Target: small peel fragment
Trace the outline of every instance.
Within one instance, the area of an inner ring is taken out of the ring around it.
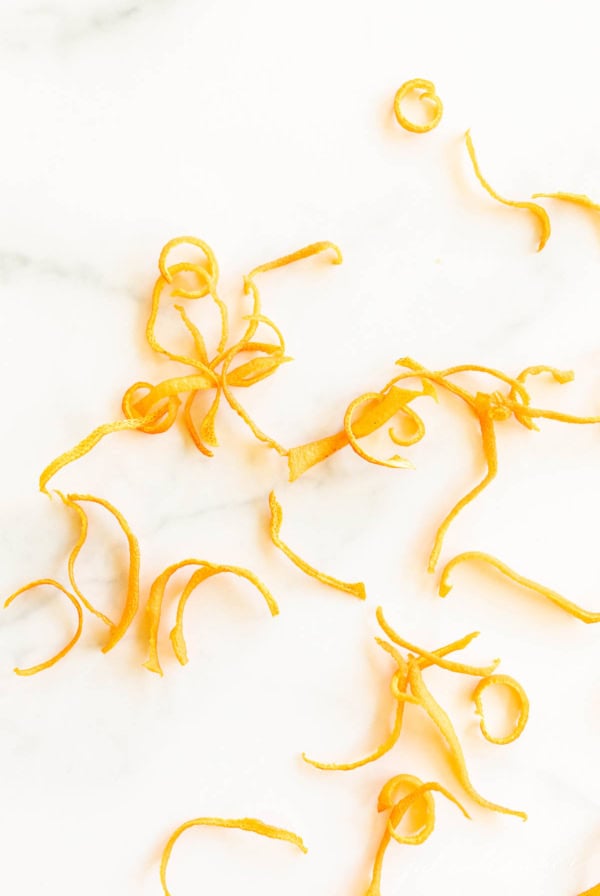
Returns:
[[[307,575],[316,579],[326,585],[354,596],[362,600],[366,600],[366,591],[363,583],[348,583],[323,573],[311,566],[294,552],[280,537],[280,531],[283,520],[283,512],[275,493],[271,491],[269,497],[269,503],[271,515],[270,533],[273,543],[301,570]]]
[[[507,206],[527,210],[533,214],[538,220],[541,233],[538,247],[538,251],[542,250],[546,244],[551,234],[551,226],[549,217],[546,211],[541,205],[531,202],[509,200],[499,195],[491,186],[483,176],[476,156],[471,136],[470,131],[466,131],[465,138],[468,152],[473,166],[474,172],[479,182],[492,198]]]
[[[451,574],[455,567],[462,563],[474,561],[483,563],[491,566],[514,583],[545,597],[566,612],[585,623],[590,624],[600,622],[600,612],[587,611],[551,589],[525,577],[516,572],[501,560],[489,554],[479,551],[468,551],[458,555],[448,562],[442,573],[439,585],[439,593],[440,597],[446,597],[452,589],[450,578]]]
[[[302,839],[294,833],[287,830],[269,825],[256,818],[227,819],[212,817],[191,819],[178,827],[169,838],[163,850],[160,867],[160,877],[164,896],[171,896],[166,879],[167,869],[173,848],[179,837],[188,829],[199,826],[208,826],[240,830],[257,834],[265,837],[290,843],[306,854],[308,851]]]
[[[494,674],[483,678],[477,685],[472,694],[476,709],[476,714],[480,716],[480,728],[483,735],[491,744],[505,745],[513,742],[520,737],[527,723],[529,715],[529,700],[523,687],[512,677],[502,674]],[[517,697],[519,704],[519,716],[512,732],[503,737],[497,737],[490,735],[486,725],[482,697],[484,690],[491,686],[503,686],[511,690]]]
[[[53,666],[68,653],[76,644],[81,636],[83,624],[83,611],[77,598],[58,582],[53,579],[47,578],[35,580],[21,587],[5,600],[4,607],[6,608],[18,597],[22,594],[37,587],[46,586],[54,587],[65,595],[76,609],[78,622],[75,634],[65,647],[61,649],[58,653],[49,659],[32,667],[24,668],[15,667],[14,672],[20,676],[30,676]]]

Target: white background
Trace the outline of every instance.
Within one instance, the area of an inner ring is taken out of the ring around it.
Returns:
[[[483,170],[498,190],[516,198],[557,188],[600,196],[597,28],[592,3],[509,0],[495,7],[477,2],[201,2],[197,0],[5,0],[0,11],[0,108],[2,112],[0,263],[3,398],[0,567],[5,594],[36,576],[66,577],[65,560],[76,533],[64,509],[37,493],[37,476],[46,463],[102,422],[118,418],[121,393],[136,379],[160,380],[174,370],[152,356],[142,337],[159,249],[173,235],[192,232],[212,244],[222,267],[222,292],[239,321],[242,276],[255,265],[320,238],[339,242],[346,261],[338,268],[319,258],[263,277],[265,307],[285,331],[294,362],[248,393],[247,402],[263,427],[289,446],[336,431],[349,399],[388,380],[396,358],[407,354],[434,368],[453,363],[497,364],[511,374],[534,362],[575,368],[578,380],[565,388],[535,382],[536,402],[584,413],[600,412],[600,218],[554,203],[552,239],[540,255],[534,218],[491,202],[475,181],[464,149],[463,132],[470,126]],[[62,645],[74,621],[58,597],[30,594],[2,614],[0,634],[0,890],[18,896],[42,893],[130,896],[160,894],[158,863],[164,840],[179,823],[198,815],[255,816],[301,833],[310,849],[307,858],[285,845],[235,832],[190,831],[177,845],[169,877],[173,896],[201,893],[363,896],[385,820],[375,813],[379,788],[399,771],[441,781],[463,798],[442,745],[418,710],[407,710],[405,738],[385,760],[353,773],[321,773],[301,764],[302,749],[323,760],[353,759],[377,744],[389,729],[391,664],[373,643],[378,603],[406,637],[432,648],[477,628],[483,635],[468,653],[478,663],[498,656],[531,694],[531,721],[521,741],[502,749],[482,741],[469,697],[472,681],[432,671],[427,679],[456,722],[475,784],[486,797],[530,812],[528,824],[470,806],[471,823],[440,797],[434,835],[422,848],[391,846],[385,866],[382,896],[456,894],[573,896],[600,880],[600,679],[596,630],[480,571],[458,570],[452,595],[442,602],[424,565],[437,521],[482,473],[476,430],[460,408],[447,401],[427,407],[428,438],[410,453],[416,473],[370,467],[347,450],[289,487],[284,462],[255,443],[241,423],[225,411],[218,421],[222,446],[211,461],[199,456],[178,426],[162,437],[115,436],[55,480],[59,488],[97,493],[119,505],[141,540],[143,593],[163,566],[189,555],[248,566],[264,577],[281,605],[275,621],[248,586],[224,579],[205,585],[188,607],[189,666],[177,666],[163,634],[164,679],[145,671],[142,613],[129,637],[107,656],[101,654],[102,626],[88,619],[81,645],[57,667],[26,680],[11,669],[37,662]],[[545,423],[538,435],[512,424],[499,425],[500,477],[451,529],[442,559],[466,549],[487,549],[589,608],[598,608],[598,508],[600,432]],[[123,598],[124,547],[104,515],[91,513],[91,538],[80,560],[81,583],[95,603],[116,614]],[[366,605],[304,578],[268,543],[267,493],[274,486],[284,507],[286,540],[315,565],[368,587]],[[396,87],[412,76],[433,79],[446,106],[437,131],[421,137],[401,132],[390,111]]]

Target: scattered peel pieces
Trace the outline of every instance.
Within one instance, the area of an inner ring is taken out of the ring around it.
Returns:
[[[513,742],[520,737],[527,723],[529,715],[529,700],[522,686],[512,677],[502,674],[494,674],[483,678],[477,685],[472,694],[472,699],[475,704],[477,715],[481,717],[480,728],[483,735],[492,744],[505,745]],[[517,697],[519,704],[519,715],[513,731],[503,737],[495,737],[490,734],[487,728],[484,715],[482,695],[484,690],[490,686],[503,686],[510,689]]]
[[[439,792],[458,807],[466,818],[470,819],[469,814],[459,801],[443,786],[434,782],[423,783],[418,777],[403,774],[394,777],[384,785],[378,800],[378,812],[390,811],[388,822],[375,856],[371,880],[366,896],[381,896],[381,882],[384,858],[388,847],[392,839],[406,845],[420,845],[428,839],[435,827],[435,805],[432,793]],[[415,802],[422,801],[425,814],[425,820],[420,830],[413,835],[401,836],[395,830]],[[396,800],[397,791],[401,788],[409,788],[409,793],[403,798]]]
[[[171,896],[166,879],[167,869],[173,848],[179,837],[190,828],[201,826],[208,826],[240,830],[257,834],[266,837],[290,843],[306,854],[308,851],[302,839],[297,835],[287,830],[272,826],[253,818],[229,819],[205,817],[193,819],[183,824],[175,830],[167,842],[162,855],[160,869],[160,879],[165,896]]]
[[[443,104],[436,92],[432,81],[421,79],[411,79],[403,84],[397,91],[394,100],[394,113],[399,124],[405,129],[413,133],[426,133],[435,128],[441,120],[443,113]],[[401,104],[405,97],[413,91],[423,91],[419,97],[423,102],[433,104],[433,115],[430,121],[423,124],[418,124],[409,120],[403,113]]]
[[[34,666],[22,669],[17,667],[13,670],[17,675],[24,676],[29,676],[35,674],[53,666],[68,653],[75,645],[81,636],[83,623],[83,612],[80,604],[76,597],[72,594],[63,586],[55,580],[47,578],[43,579],[35,580],[21,587],[6,599],[4,606],[6,608],[18,597],[22,594],[37,587],[46,586],[51,586],[62,592],[66,596],[76,609],[78,622],[75,634],[65,647],[58,652],[55,656],[45,661]]]
[[[439,593],[441,597],[447,596],[453,587],[450,581],[450,576],[454,568],[461,563],[475,561],[484,563],[492,567],[518,585],[542,595],[566,612],[587,624],[600,622],[600,612],[593,612],[585,610],[551,589],[521,575],[510,568],[504,562],[489,554],[478,551],[469,551],[458,555],[448,562],[442,573],[439,586]]]
[[[202,582],[214,575],[227,572],[250,581],[264,597],[272,616],[278,615],[279,609],[277,603],[265,585],[249,570],[239,567],[211,563],[205,560],[189,558],[170,565],[151,584],[146,610],[148,629],[149,657],[143,665],[150,671],[163,675],[158,652],[158,637],[165,591],[172,576],[181,569],[191,566],[199,567],[197,571],[193,573],[179,600],[176,623],[170,635],[175,654],[181,665],[185,665],[188,661],[183,629],[183,613],[188,599],[195,588]]]
[[[283,520],[283,511],[273,491],[270,492],[269,499],[271,518],[270,532],[273,543],[300,569],[307,575],[316,579],[324,584],[357,597],[362,600],[367,599],[364,583],[347,583],[330,576],[317,570],[297,555],[280,537],[280,531]]]
[[[538,220],[541,233],[538,251],[542,250],[546,244],[551,234],[551,226],[549,217],[546,211],[543,207],[536,203],[524,201],[516,201],[507,199],[499,195],[490,185],[481,172],[472,141],[470,131],[466,131],[465,138],[468,152],[473,166],[474,172],[479,182],[492,198],[507,206],[527,210],[535,215]]]

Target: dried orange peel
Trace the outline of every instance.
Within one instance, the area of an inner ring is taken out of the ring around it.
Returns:
[[[412,79],[402,84],[396,93],[394,100],[394,113],[399,124],[405,129],[413,133],[426,133],[435,128],[441,120],[443,113],[443,104],[436,92],[433,82],[423,79]],[[419,98],[426,104],[431,104],[432,110],[432,118],[424,124],[417,124],[406,117],[402,110],[402,103],[406,96],[415,91],[422,91]]]
[[[553,193],[546,193],[542,192],[533,194],[532,199],[543,198],[562,201],[577,205],[595,211],[600,211],[600,204],[593,201],[590,197],[585,194],[580,194],[569,192],[558,191]]]
[[[210,817],[191,819],[178,827],[169,838],[162,854],[160,869],[160,879],[165,896],[171,896],[166,879],[168,865],[174,845],[182,834],[193,827],[206,826],[240,830],[257,834],[261,836],[290,843],[306,854],[308,851],[302,839],[297,835],[287,830],[269,825],[258,819],[252,818],[229,819]]]
[[[283,520],[283,512],[273,490],[268,497],[271,515],[270,532],[271,538],[275,546],[279,548],[295,565],[307,575],[316,579],[326,585],[354,596],[365,601],[366,597],[365,585],[361,582],[357,583],[348,583],[323,573],[311,566],[294,552],[280,537],[280,531]]]
[[[600,612],[588,611],[573,603],[558,593],[549,588],[523,576],[513,570],[502,561],[492,555],[479,551],[468,551],[458,555],[448,562],[442,573],[439,586],[439,593],[441,597],[446,597],[453,587],[450,581],[451,575],[456,566],[466,562],[481,562],[492,567],[516,584],[543,596],[566,612],[583,622],[588,624],[600,622]]]
[[[543,249],[551,234],[551,226],[549,216],[543,207],[536,203],[525,201],[516,201],[507,199],[498,194],[484,177],[480,169],[470,133],[470,131],[466,131],[465,137],[468,153],[472,163],[475,175],[480,183],[490,196],[502,204],[515,208],[526,210],[532,213],[538,219],[540,230],[540,241],[538,247],[538,252]]]
[[[384,785],[378,800],[378,812],[390,811],[388,822],[375,856],[371,881],[365,896],[381,896],[381,882],[384,858],[389,844],[393,839],[402,844],[409,845],[420,845],[428,839],[435,827],[435,806],[433,792],[439,792],[458,807],[466,818],[470,818],[465,808],[446,788],[435,782],[424,783],[415,776],[403,774],[394,777]],[[396,829],[412,806],[418,802],[422,804],[425,816],[422,826],[415,834],[402,836],[397,833]],[[398,799],[397,793],[401,789],[410,791],[403,797]]]
[[[477,685],[472,694],[472,699],[475,704],[477,715],[481,717],[480,726],[482,734],[489,742],[499,745],[505,745],[513,742],[520,737],[527,723],[529,715],[529,700],[523,687],[512,677],[502,674],[494,674],[483,678]],[[501,686],[509,689],[516,695],[519,705],[519,713],[516,723],[512,732],[504,737],[496,737],[491,735],[486,727],[482,696],[484,691],[491,686]]]
[[[54,665],[67,654],[76,644],[81,636],[83,624],[83,611],[77,598],[58,582],[53,579],[48,578],[35,580],[21,587],[7,598],[4,604],[5,609],[19,596],[37,587],[48,586],[55,588],[64,594],[75,608],[77,615],[77,626],[75,634],[64,648],[51,658],[34,666],[22,669],[17,667],[13,671],[19,676],[29,676],[38,673]]]
[[[215,564],[205,560],[189,558],[168,566],[151,584],[146,610],[148,629],[149,657],[144,664],[145,668],[162,676],[163,673],[159,658],[158,647],[158,637],[165,591],[172,576],[181,569],[192,566],[197,568],[190,578],[180,597],[177,609],[176,623],[170,635],[175,654],[180,664],[184,665],[188,662],[187,651],[183,631],[183,615],[187,601],[196,587],[208,578],[221,573],[231,573],[252,583],[264,598],[273,617],[279,613],[278,605],[268,589],[256,575],[249,570],[240,567],[221,564]]]

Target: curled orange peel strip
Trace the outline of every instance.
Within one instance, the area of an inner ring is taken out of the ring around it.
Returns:
[[[156,434],[166,432],[174,423],[181,403],[177,395],[172,395],[167,400],[163,407],[150,414],[152,420],[149,424],[138,427],[140,431],[149,434]],[[136,410],[136,397],[138,392],[144,388],[149,395],[155,387],[147,382],[141,381],[133,384],[127,390],[122,399],[122,409],[125,417],[130,420],[139,419],[140,415]]]
[[[596,211],[600,211],[600,204],[595,202],[585,194],[578,194],[570,192],[559,192],[550,193],[536,193],[532,195],[532,199],[540,198],[544,198],[563,201]]]
[[[500,659],[495,659],[489,666],[479,667],[455,662],[444,659],[440,652],[429,652],[401,638],[385,619],[382,608],[378,606],[376,613],[378,623],[387,636],[394,643],[427,661],[428,665],[435,665],[446,670],[474,676],[486,676],[492,674],[500,663]],[[476,633],[456,643],[461,646],[456,647],[452,644],[452,650],[461,649],[475,637]]]
[[[422,673],[417,663],[409,660],[409,683],[412,694],[420,703],[422,707],[433,723],[438,729],[449,747],[455,772],[463,788],[472,799],[484,808],[510,815],[526,820],[528,816],[523,812],[510,809],[494,803],[482,797],[474,788],[469,777],[464,756],[461,745],[451,720],[429,691],[424,683]]]
[[[24,676],[29,676],[35,674],[53,666],[68,653],[75,645],[81,636],[83,623],[83,612],[80,604],[76,597],[58,582],[52,579],[43,579],[35,580],[21,587],[6,599],[4,606],[6,608],[18,597],[24,593],[37,587],[48,585],[57,589],[65,595],[76,609],[78,622],[75,634],[65,647],[54,656],[47,660],[34,666],[22,669],[17,667],[13,670],[17,675]]]
[[[353,427],[353,419],[355,412],[361,405],[379,398],[381,393],[373,392],[359,396],[350,403],[344,415],[344,431],[349,444],[356,454],[357,454],[363,459],[373,464],[396,469],[414,469],[414,465],[408,460],[397,455],[392,456],[387,460],[382,460],[377,458],[373,455],[361,448]]]
[[[397,90],[394,100],[394,113],[399,124],[405,129],[413,133],[426,133],[435,128],[441,120],[443,113],[443,103],[435,91],[435,87],[432,81],[416,78],[406,82]],[[411,121],[404,115],[401,104],[405,97],[413,91],[423,91],[420,95],[419,99],[433,105],[433,115],[430,121],[423,124],[418,124]]]
[[[205,266],[206,271],[210,280],[216,282],[219,276],[219,270],[218,263],[213,251],[208,244],[198,238],[191,236],[181,236],[172,239],[167,242],[161,251],[158,264],[159,270],[162,276],[167,282],[171,283],[173,277],[172,270],[173,266],[168,266],[166,262],[169,254],[173,249],[181,245],[191,245],[199,249],[205,254],[207,262]]]
[[[280,537],[280,531],[283,520],[283,512],[273,490],[268,497],[271,516],[270,533],[273,543],[301,570],[307,575],[316,579],[326,585],[354,596],[362,600],[366,599],[365,585],[361,582],[355,583],[348,583],[323,573],[311,566],[294,552]]]
[[[140,553],[139,544],[126,519],[117,508],[104,499],[95,496],[82,494],[68,494],[65,501],[70,505],[86,502],[97,504],[105,509],[114,517],[127,539],[129,554],[129,565],[125,604],[119,621],[115,624],[109,622],[111,629],[106,643],[101,650],[105,653],[110,651],[124,636],[135,618],[139,605],[139,587]],[[69,563],[69,572],[71,583],[78,596],[82,596],[74,577],[74,563],[85,540],[85,536],[76,546],[77,550],[74,557],[72,551]],[[84,600],[85,605],[90,608],[89,603]],[[87,537],[87,520],[85,533]]]
[[[214,564],[202,559],[189,558],[168,566],[152,583],[146,607],[148,630],[149,656],[144,664],[145,668],[162,676],[163,672],[160,663],[158,651],[158,637],[165,591],[172,576],[181,569],[192,566],[198,567],[198,575],[194,579],[195,572],[181,596],[177,611],[177,623],[171,634],[172,645],[177,644],[176,655],[181,664],[188,662],[183,637],[183,610],[188,599],[195,587],[207,578],[220,572],[230,572],[251,582],[260,591],[268,605],[272,615],[278,615],[278,605],[264,584],[251,571],[238,567]]]
[[[366,896],[381,896],[381,882],[384,858],[388,847],[392,839],[407,845],[419,845],[428,839],[435,827],[435,805],[432,792],[439,792],[456,805],[467,819],[471,818],[460,802],[445,788],[434,782],[423,783],[418,777],[410,775],[397,775],[385,784],[380,794],[378,802],[378,811],[390,811],[390,816],[375,856],[371,880]],[[424,822],[420,830],[414,835],[402,836],[397,834],[395,829],[416,801],[422,801],[425,812]],[[396,802],[396,795],[399,788],[410,788],[409,793],[403,798]]]
[[[477,715],[481,717],[480,726],[482,734],[489,742],[499,745],[505,745],[515,741],[522,733],[527,723],[529,715],[529,700],[523,687],[512,677],[502,674],[495,674],[483,678],[477,685],[472,694],[472,698],[475,704]],[[482,695],[485,689],[490,686],[503,686],[513,691],[519,701],[519,715],[513,731],[508,736],[500,737],[492,736],[488,731],[485,720]]]
[[[230,819],[205,817],[193,819],[184,823],[175,830],[168,840],[162,855],[160,869],[160,879],[165,896],[171,896],[166,879],[168,865],[174,845],[180,836],[188,829],[199,826],[208,826],[242,830],[270,838],[287,842],[295,846],[306,854],[308,850],[299,836],[289,831],[269,825],[257,819],[252,818]]]
[[[199,585],[208,578],[217,574],[230,573],[253,584],[263,597],[273,617],[279,614],[279,608],[274,598],[261,580],[252,572],[244,568],[226,565],[205,563],[204,567],[194,572],[190,578],[181,595],[177,608],[176,623],[170,634],[170,638],[177,658],[181,665],[187,664],[188,660],[187,649],[183,631],[183,621],[185,607],[190,596]]]
[[[496,192],[482,175],[469,131],[467,131],[465,137],[467,148],[473,167],[475,175],[480,183],[490,196],[502,204],[512,207],[527,210],[536,216],[538,220],[541,232],[538,252],[543,249],[551,234],[551,226],[549,216],[543,207],[536,203],[524,201],[515,201],[507,199],[501,196]]]
[[[455,567],[466,562],[481,562],[492,567],[516,584],[543,596],[566,612],[587,624],[600,622],[600,612],[593,612],[585,610],[551,589],[525,577],[516,572],[499,559],[489,554],[478,551],[470,551],[459,554],[450,561],[443,570],[439,586],[439,595],[445,598],[452,588],[450,577]]]

